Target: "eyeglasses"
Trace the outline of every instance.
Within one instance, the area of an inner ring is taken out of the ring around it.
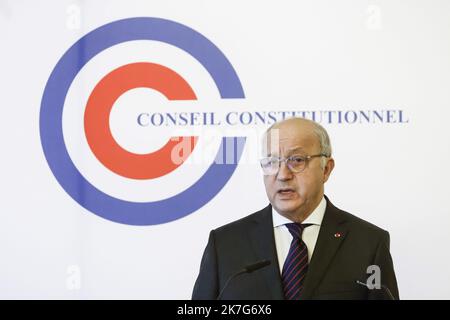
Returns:
[[[286,158],[276,157],[269,157],[261,159],[260,162],[264,175],[274,175],[278,173],[280,166],[280,162],[285,162],[290,171],[294,173],[299,173],[305,170],[308,161],[313,158],[318,157],[329,157],[325,154],[318,154],[314,155],[303,156],[297,155],[290,156]]]

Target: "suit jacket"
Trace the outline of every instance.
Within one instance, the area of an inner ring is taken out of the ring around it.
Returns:
[[[337,208],[326,198],[327,206],[305,280],[301,298],[306,299],[389,299],[388,290],[398,300],[399,295],[391,256],[389,250],[389,233],[376,226]],[[255,299],[259,300],[276,299],[284,299],[282,284],[275,243],[272,216],[272,207],[270,205],[260,211],[212,231],[201,262],[200,270],[192,295],[192,299],[216,299],[228,279],[246,266],[265,259],[270,260],[271,265],[250,273],[243,274],[231,280],[223,292],[222,299]],[[372,264],[380,267],[381,284],[389,289],[370,289],[355,282],[358,280],[365,283],[369,276],[366,269]]]

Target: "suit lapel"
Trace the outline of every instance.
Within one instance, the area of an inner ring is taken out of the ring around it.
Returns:
[[[260,270],[261,273],[266,281],[268,289],[273,299],[284,299],[282,284],[279,269],[278,259],[276,251],[273,227],[272,214],[272,208],[270,204],[256,215],[253,221],[253,225],[249,232],[250,241],[258,259],[258,260],[262,260],[266,259],[271,261],[271,265]]]
[[[332,205],[330,201],[326,198],[327,202],[327,206],[321,226],[314,252],[309,265],[307,275],[305,281],[301,299],[309,299],[313,294],[315,289],[319,284],[337,251],[347,236],[348,231],[344,223],[345,221],[337,208]]]

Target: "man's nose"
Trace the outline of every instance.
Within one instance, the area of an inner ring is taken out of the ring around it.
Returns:
[[[292,180],[293,174],[287,165],[285,161],[280,162],[280,166],[277,175],[277,179],[283,181],[290,180],[291,178]]]

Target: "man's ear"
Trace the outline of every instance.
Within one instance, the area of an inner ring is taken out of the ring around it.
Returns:
[[[328,179],[333,169],[334,169],[335,163],[333,158],[329,158],[324,168],[324,176],[323,182],[325,183]]]

